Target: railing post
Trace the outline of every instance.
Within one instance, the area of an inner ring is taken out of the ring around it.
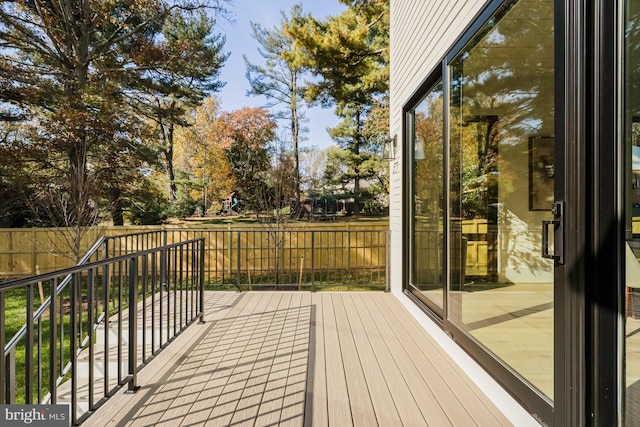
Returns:
[[[101,260],[104,260],[108,258],[108,241],[106,238],[103,242],[102,247],[102,251],[101,256],[102,256]]]
[[[12,347],[9,352],[8,359],[6,367],[6,396],[5,396],[7,403],[12,404],[16,404],[16,354],[15,347]],[[3,351],[4,354],[4,348]]]
[[[69,344],[70,352],[69,356],[71,365],[71,405],[70,409],[71,413],[71,425],[75,425],[77,420],[77,391],[78,387],[77,380],[78,368],[77,363],[78,355],[77,348],[78,350],[77,324],[77,293],[76,289],[79,285],[79,273],[75,272],[71,277],[70,288],[70,323]],[[61,337],[61,343],[63,340],[62,335]],[[61,317],[63,312],[61,309]]]
[[[201,324],[205,323],[204,316],[204,289],[205,281],[204,277],[205,265],[205,241],[206,240],[202,239],[199,244],[200,250],[199,258],[200,262],[199,271],[200,276],[199,279],[199,293],[200,297],[199,306],[199,323]]]
[[[6,404],[6,391],[8,382],[7,381],[8,376],[7,373],[7,366],[4,348],[6,343],[5,328],[5,292],[0,291],[0,352],[1,350],[0,359],[0,404]]]
[[[96,269],[87,270],[87,322],[88,326],[87,330],[88,338],[89,364],[88,368],[89,386],[88,394],[89,406],[89,410],[94,410],[94,388],[95,376],[94,372],[95,360],[94,332],[95,320],[93,303],[94,305],[94,294],[97,278],[97,267]],[[80,337],[80,342],[83,342],[83,337]]]
[[[57,279],[52,279],[50,283],[50,301],[49,314],[50,318],[49,355],[49,385],[51,397],[50,404],[57,404],[57,392],[56,381],[57,377],[56,373],[57,363],[57,353],[56,349],[57,345],[57,314],[56,310],[57,306]]]
[[[160,252],[160,280],[161,290],[168,290],[167,277],[167,252],[165,245],[162,246],[164,247]]]
[[[315,231],[311,231],[311,275],[312,293],[316,291],[315,282]]]
[[[137,259],[135,257],[129,260],[129,314],[129,333],[128,354],[129,374],[131,378],[128,385],[127,393],[134,393],[140,388],[137,384],[137,310],[138,289],[137,284]]]
[[[167,259],[168,253],[166,249],[163,249],[161,252],[160,264],[161,272],[161,285],[163,289],[169,290],[167,280],[168,275],[167,266]],[[165,247],[167,246],[168,238],[168,232],[165,228],[162,231],[162,246]]]
[[[27,285],[26,310],[27,332],[25,338],[25,404],[33,404],[33,358],[35,353],[33,346],[34,335],[33,314],[33,284]]]
[[[237,233],[237,286],[238,290],[240,290],[241,278],[240,274],[241,268],[241,233],[239,230]]]
[[[385,265],[385,292],[390,292],[390,238],[391,238],[390,234],[390,230],[385,231],[386,242]]]

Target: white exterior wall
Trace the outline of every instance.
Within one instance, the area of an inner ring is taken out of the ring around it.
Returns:
[[[485,5],[485,1],[475,0],[390,0],[390,28],[391,32],[390,49],[391,66],[390,75],[390,136],[397,135],[398,147],[390,166],[390,216],[391,242],[390,269],[391,291],[397,296],[407,309],[453,358],[516,426],[540,426],[538,422],[528,413],[481,367],[413,303],[403,293],[402,272],[409,262],[402,257],[404,243],[402,233],[403,189],[402,185],[404,149],[404,138],[402,126],[402,111],[405,104],[418,88],[422,82],[440,63],[444,55]]]
[[[395,156],[390,165],[390,216],[391,242],[391,290],[399,296],[403,291],[402,271],[408,261],[402,259],[402,247],[406,244],[402,239],[402,181],[404,148],[403,144],[404,138],[402,127],[402,108],[421,83],[441,60],[444,55],[484,5],[483,1],[471,0],[458,1],[454,0],[390,0],[390,29],[391,33],[390,48],[391,67],[390,72],[390,135],[397,135],[398,146]]]

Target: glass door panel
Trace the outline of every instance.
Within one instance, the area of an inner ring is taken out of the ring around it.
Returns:
[[[412,231],[412,249],[410,286],[434,304],[438,309],[443,310],[444,292],[444,249],[443,232],[444,228],[443,203],[444,184],[443,151],[443,90],[442,81],[439,81],[410,113],[412,130],[411,134],[412,158],[411,164],[412,172],[412,207],[413,213],[411,217]]]
[[[552,1],[520,0],[505,3],[450,64],[449,130],[450,140],[449,251],[450,263],[448,319],[552,401],[553,397],[554,261],[542,257],[542,221],[554,219],[551,210],[554,199],[554,94],[554,9]]]
[[[625,103],[624,108],[624,177],[626,216],[626,243],[624,249],[625,277],[625,388],[625,426],[640,426],[640,255],[640,0],[627,0],[625,10],[625,47],[624,70]]]

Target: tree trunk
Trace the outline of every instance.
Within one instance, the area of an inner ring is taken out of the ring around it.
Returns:
[[[361,211],[360,206],[360,179],[359,162],[354,167],[354,215],[359,216]],[[356,134],[354,140],[353,148],[353,152],[357,157],[359,154],[361,142],[362,126],[361,113],[358,110],[355,115],[356,123]]]
[[[111,206],[111,214],[114,227],[115,226],[124,226],[124,219],[123,214],[124,212],[122,204],[122,201],[119,196],[117,199],[112,201]]]
[[[299,159],[299,119],[297,107],[297,73],[293,72],[291,79],[291,91],[290,95],[291,103],[291,115],[292,119],[291,126],[293,147],[295,166],[294,176],[295,194],[295,208],[296,210],[295,215],[296,219],[300,217],[301,211],[301,197],[300,182]]]
[[[175,180],[175,173],[173,160],[174,154],[174,143],[173,139],[174,135],[174,124],[170,122],[166,125],[160,123],[160,126],[164,142],[165,148],[166,171],[168,183],[168,198],[170,202],[174,202],[177,197],[177,186]]]

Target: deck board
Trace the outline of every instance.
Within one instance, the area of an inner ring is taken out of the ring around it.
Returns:
[[[472,425],[466,423],[468,419],[472,419],[474,424],[481,425],[487,425],[506,426],[510,424],[504,415],[496,411],[494,406],[480,389],[468,379],[436,343],[401,306],[397,301],[384,299],[377,299],[376,304],[384,305],[383,310],[387,311],[394,319],[393,324],[399,325],[395,330],[408,353],[412,355],[415,365],[435,391],[434,395],[455,425]],[[464,408],[460,408],[457,395],[461,389],[467,397]],[[427,345],[421,346],[416,343],[423,340]],[[433,373],[426,378],[427,371]],[[422,339],[416,339],[416,335]]]
[[[363,323],[368,326],[366,331],[375,356],[377,358],[390,393],[394,401],[403,425],[409,426],[414,425],[428,425],[415,399],[415,391],[411,390],[407,381],[407,377],[417,377],[415,372],[405,372],[397,365],[396,356],[397,347],[393,341],[393,335],[380,326],[385,322],[383,316],[379,314],[373,316],[362,298],[356,299],[356,309]]]
[[[273,325],[273,335],[270,340],[269,353],[265,354],[265,361],[268,369],[261,398],[259,407],[256,412],[257,416],[255,425],[276,425],[280,422],[286,386],[287,376],[289,371],[291,355],[293,345],[285,343],[289,338],[292,320],[289,310],[295,310],[295,301],[297,294],[285,299],[278,309],[278,314]],[[254,420],[247,418],[246,422],[250,425]]]
[[[279,304],[287,305],[291,295],[281,294],[272,294],[269,299],[265,298],[261,300],[252,313],[252,316],[248,316],[243,328],[238,332],[237,339],[231,347],[235,356],[230,358],[225,358],[221,361],[220,368],[216,370],[215,376],[221,379],[225,383],[217,399],[213,405],[213,409],[205,425],[209,427],[230,425],[238,403],[251,372],[250,368],[258,357],[260,341],[264,341],[264,337],[268,329],[267,322],[278,321],[282,315],[278,313]]]
[[[343,361],[338,334],[338,327],[335,316],[332,300],[332,294],[318,294],[323,311],[324,325],[325,332],[324,337],[325,354],[326,364],[325,368],[327,387],[327,395],[328,417],[329,425],[334,426],[343,426],[345,427],[353,425]]]
[[[321,293],[264,291],[238,294],[234,304],[215,314],[206,313],[207,324],[191,326],[139,373],[139,381],[142,387],[138,393],[123,397],[120,391],[87,420],[87,425],[139,426],[293,426],[297,427],[390,426],[509,426],[509,421],[406,311],[394,296],[380,292]]]
[[[364,372],[362,368],[361,357],[354,339],[354,332],[351,327],[341,296],[337,294],[332,296],[332,300],[334,308],[334,314],[337,324],[340,325],[339,331],[340,347],[344,366],[349,398],[352,410],[353,423],[355,427],[368,427],[377,424],[376,418],[369,392]],[[370,356],[366,354],[362,354],[362,359]]]
[[[476,417],[471,417],[464,408],[460,408],[456,398],[454,390],[465,390],[467,386],[458,384],[454,381],[455,377],[445,370],[444,374],[439,366],[434,366],[429,359],[423,357],[422,349],[415,342],[416,331],[408,332],[407,327],[413,328],[418,326],[406,319],[404,323],[395,328],[388,314],[379,323],[380,327],[387,334],[394,336],[393,342],[396,346],[394,353],[396,361],[410,372],[415,371],[415,375],[406,375],[407,382],[428,424],[437,426],[451,425],[455,426],[462,425],[468,426],[477,425]],[[391,307],[384,307],[380,305],[381,301],[377,299],[366,306],[371,307],[377,307],[380,311],[388,313]]]
[[[294,331],[293,342],[289,373],[287,377],[287,383],[283,403],[283,408],[280,420],[280,426],[303,426],[304,422],[304,415],[306,383],[309,355],[309,350],[311,319],[310,315],[311,295],[308,293],[297,294],[300,298],[300,303],[297,315],[292,326]]]
[[[319,309],[315,302],[310,308],[311,327],[310,332],[309,355],[309,363],[307,375],[307,381],[305,401],[305,412],[304,427],[327,427],[329,424],[328,416],[326,370],[326,361],[324,349],[324,333],[325,329],[324,324],[323,310]],[[314,295],[314,302],[318,300],[318,296]]]
[[[413,337],[401,337],[395,334],[388,324],[387,313],[374,305],[374,301],[369,301],[366,295],[362,309],[368,309],[370,317],[377,319],[376,324],[380,335],[385,337],[384,341],[396,365],[397,370],[403,376],[406,387],[410,389],[423,420],[417,419],[416,423],[422,421],[423,425],[444,426],[452,425],[444,410],[439,404],[431,382],[424,379],[418,371],[421,367],[416,367],[414,357],[407,353],[402,340],[413,342]],[[352,296],[346,295],[344,299],[352,299]],[[472,423],[457,425],[474,425]],[[410,367],[414,366],[415,370]]]
[[[353,298],[344,298],[345,307],[349,316],[355,342],[358,347],[362,357],[360,361],[363,367],[363,371],[367,373],[367,381],[370,399],[376,415],[377,425],[384,426],[392,426],[403,425],[395,403],[389,389],[378,360],[375,356],[374,350],[371,344],[368,332],[370,325],[364,324],[358,312]]]

